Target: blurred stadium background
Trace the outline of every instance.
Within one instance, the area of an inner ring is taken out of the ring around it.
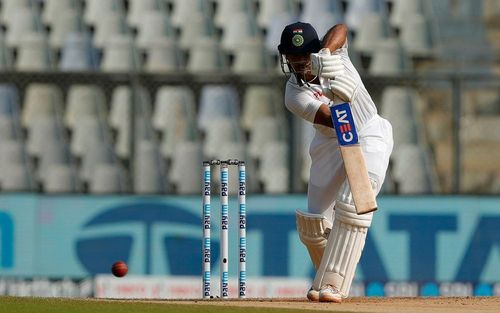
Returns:
[[[439,209],[453,201],[453,195],[462,195],[462,206],[486,202],[490,214],[498,219],[500,200],[494,197],[500,190],[500,1],[491,0],[96,0],[0,0],[0,221],[13,219],[13,237],[28,242],[26,266],[15,263],[19,241],[8,242],[9,222],[3,224],[0,277],[7,277],[2,288],[13,277],[82,277],[105,272],[117,255],[111,255],[98,265],[75,260],[72,266],[36,264],[40,258],[51,264],[50,254],[64,255],[55,237],[66,236],[89,221],[90,208],[140,201],[187,201],[197,215],[201,160],[212,158],[239,158],[247,161],[249,195],[262,195],[264,203],[270,194],[284,195],[281,212],[293,213],[295,196],[303,206],[310,164],[307,149],[313,128],[290,115],[283,106],[284,76],[280,71],[277,46],[283,26],[297,20],[311,23],[321,36],[335,23],[346,23],[350,30],[350,54],[382,116],[390,120],[394,128],[395,146],[392,161],[382,193],[390,201],[392,195],[400,195],[396,207],[406,206],[416,194],[438,213],[453,212]],[[58,228],[73,217],[80,222],[46,236],[55,247],[47,249],[36,225]],[[135,259],[138,274],[172,274],[172,270],[155,268],[146,260]],[[454,225],[458,230],[471,213],[462,207]],[[498,268],[500,260],[492,238],[488,237],[495,253],[486,265]],[[500,280],[498,276],[488,279],[474,276],[470,281],[491,283]],[[259,269],[255,276],[273,276],[276,272]],[[484,212],[478,209],[472,221],[481,221]],[[471,227],[461,232],[464,237],[473,238]],[[402,274],[397,280],[415,280]],[[260,213],[267,205],[255,205]],[[427,281],[442,280],[435,277],[426,277]],[[490,286],[491,295],[500,291]]]

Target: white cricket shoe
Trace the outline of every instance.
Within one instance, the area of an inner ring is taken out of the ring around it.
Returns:
[[[307,299],[314,302],[318,302],[319,300],[319,291],[315,290],[311,287],[307,293]]]
[[[330,285],[324,285],[319,292],[319,302],[330,302],[341,303],[342,301],[342,296],[340,292],[334,287]]]

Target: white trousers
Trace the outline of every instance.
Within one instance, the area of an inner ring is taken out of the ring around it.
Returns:
[[[346,175],[339,147],[338,148],[337,138],[325,136],[317,130],[309,150],[312,161],[308,191],[308,209],[310,213],[321,214],[332,222],[333,210],[338,192],[342,184],[346,179]],[[393,147],[392,127],[389,122],[376,114],[372,119],[365,124],[361,130],[358,129],[359,141],[361,145],[370,177],[376,181],[378,186],[376,191],[377,195],[384,181],[389,162],[389,160]]]

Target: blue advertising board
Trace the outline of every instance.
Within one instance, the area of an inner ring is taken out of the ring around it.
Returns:
[[[36,276],[80,278],[101,273],[109,273],[110,265],[117,260],[127,261],[131,273],[162,275],[201,275],[201,197],[70,196],[0,195],[0,276]],[[500,197],[433,196],[429,197],[386,197],[378,198],[380,208],[375,214],[356,277],[357,281],[371,282],[408,281],[420,283],[429,295],[433,294],[434,282],[469,282],[479,286],[500,283]],[[247,243],[248,249],[247,276],[312,277],[314,272],[306,250],[300,242],[295,229],[294,209],[305,210],[307,201],[304,195],[249,196],[247,200],[248,228]],[[212,199],[212,222],[214,275],[218,275],[218,232],[220,213],[217,199]],[[237,201],[233,196],[230,202],[230,256],[236,261],[237,249]],[[230,274],[237,275],[237,262],[230,260]],[[372,290],[375,294],[378,285],[374,284]]]

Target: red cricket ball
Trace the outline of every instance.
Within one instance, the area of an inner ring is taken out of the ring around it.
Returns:
[[[111,270],[114,276],[118,277],[122,277],[126,275],[128,271],[128,267],[126,263],[122,261],[118,261],[114,263],[113,264]]]

